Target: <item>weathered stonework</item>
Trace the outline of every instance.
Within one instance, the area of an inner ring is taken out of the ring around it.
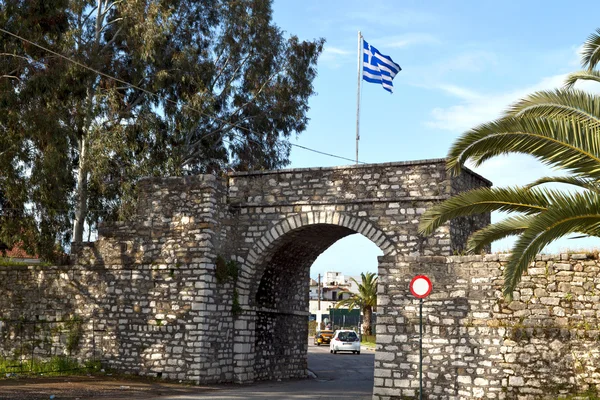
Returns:
[[[502,269],[509,256],[495,254],[486,256],[448,257],[400,257],[380,264],[379,269],[377,343],[374,400],[396,400],[413,397],[418,394],[419,338],[419,302],[409,292],[408,285],[413,276],[424,273],[432,279],[434,291],[424,302],[423,370],[425,398],[432,399],[556,399],[560,394],[582,392],[589,389],[600,390],[600,262],[583,254],[552,256],[539,256],[517,288],[512,302],[506,303],[501,295]]]
[[[489,223],[489,214],[444,225],[429,238],[422,238],[417,231],[419,217],[430,205],[462,190],[489,185],[488,181],[466,170],[457,178],[446,175],[444,159],[343,167],[236,173],[220,178],[209,176],[151,179],[140,182],[137,214],[132,221],[103,225],[99,241],[76,248],[73,266],[38,269],[0,269],[0,291],[9,295],[0,297],[0,310],[4,319],[17,317],[57,319],[64,315],[96,315],[111,344],[102,350],[110,366],[136,373],[203,382],[250,382],[255,380],[306,376],[306,349],[309,269],[316,258],[338,239],[359,232],[380,247],[384,254],[380,262],[386,265],[401,256],[450,255],[462,248],[470,231]],[[217,260],[219,255],[235,264],[237,272],[218,279]],[[41,301],[28,297],[32,288],[38,291]],[[10,298],[22,298],[22,302],[12,302]]]

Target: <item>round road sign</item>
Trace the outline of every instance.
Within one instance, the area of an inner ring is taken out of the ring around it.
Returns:
[[[422,299],[426,297],[431,293],[432,289],[432,284],[430,280],[427,276],[423,275],[419,275],[414,277],[411,281],[409,286],[411,292],[416,298]]]

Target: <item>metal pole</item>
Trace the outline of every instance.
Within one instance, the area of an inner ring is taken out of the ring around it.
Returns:
[[[321,276],[319,272],[318,277],[318,286],[317,290],[318,302],[318,309],[320,313],[321,307]]]
[[[359,134],[359,127],[360,105],[361,83],[363,53],[363,49],[362,36],[360,31],[358,31],[358,63],[357,86],[357,103],[356,126],[356,164],[358,164],[359,142],[360,135]]]
[[[95,331],[95,319],[93,313],[92,316],[92,361],[95,362],[96,350]]]
[[[31,344],[32,349],[31,352],[31,361],[30,372],[34,371],[33,370],[34,364],[34,359],[35,343],[35,339],[36,323],[34,319],[33,324],[33,330]]]
[[[420,385],[419,396],[419,400],[422,400],[423,387],[422,382],[422,360],[423,362],[422,347],[423,328],[422,313],[423,299],[420,299],[420,342],[419,340],[420,348],[420,354],[419,375]]]
[[[24,334],[23,329],[24,321],[24,317],[21,317],[21,319],[19,323],[20,333],[20,358],[20,371],[23,372],[23,336]]]

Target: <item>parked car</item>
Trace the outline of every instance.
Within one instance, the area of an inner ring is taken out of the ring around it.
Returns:
[[[330,352],[335,354],[339,351],[350,351],[356,354],[360,354],[361,345],[360,344],[360,339],[358,335],[355,331],[351,330],[337,330],[334,334],[333,338],[330,343]]]
[[[329,344],[333,336],[333,331],[329,330],[323,330],[316,333],[314,339],[314,344],[318,346],[322,344]]]

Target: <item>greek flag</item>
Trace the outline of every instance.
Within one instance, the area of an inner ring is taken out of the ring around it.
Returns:
[[[363,39],[363,80],[372,83],[377,83],[382,85],[384,89],[391,93],[393,90],[392,80],[401,69],[401,67],[392,60],[391,57],[381,54],[376,48],[370,45]]]

